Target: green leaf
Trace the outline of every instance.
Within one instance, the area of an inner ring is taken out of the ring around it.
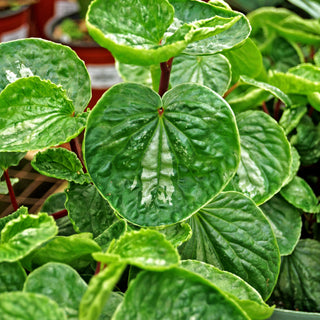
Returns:
[[[283,130],[277,123],[277,122],[268,115],[259,111],[249,111],[238,114],[237,121],[240,135],[241,151],[241,161],[236,175],[232,181],[229,187],[242,192],[254,200],[259,205],[266,201],[279,191],[288,178],[292,161],[290,146],[287,140]]]
[[[124,300],[117,310],[113,318],[114,320],[139,319],[197,319],[206,320],[231,319],[236,320],[249,318],[239,306],[223,292],[210,282],[195,274],[181,268],[175,268],[164,272],[154,272],[146,271],[139,274],[135,280],[131,282],[129,287],[125,295]]]
[[[290,174],[284,185],[286,185],[292,181],[296,176],[299,170],[300,166],[300,157],[298,152],[295,147],[291,146],[291,150],[292,162],[290,170]]]
[[[308,14],[314,18],[320,18],[320,5],[319,0],[287,0],[291,3],[307,12]]]
[[[290,107],[292,103],[289,97],[279,89],[267,83],[259,81],[257,81],[246,76],[241,76],[239,80],[245,83],[267,91],[277,98],[281,100],[287,107]]]
[[[292,145],[296,148],[300,156],[301,162],[304,165],[310,165],[316,163],[320,158],[320,125],[315,126],[311,118],[307,116],[304,116],[297,127],[297,134],[293,136],[290,141]]]
[[[24,157],[26,153],[22,153],[4,152],[0,152],[0,167],[2,170],[6,170],[10,167],[13,166],[17,166],[22,158]],[[1,177],[1,173],[0,175]]]
[[[281,189],[280,193],[287,201],[297,208],[301,209],[306,212],[313,213],[318,211],[317,207],[318,203],[318,200],[312,189],[305,180],[297,176],[291,181],[291,182]]]
[[[87,288],[87,285],[77,272],[69,266],[61,263],[48,263],[43,266],[38,268],[29,274],[23,289],[24,292],[37,293],[46,296],[57,303],[61,309],[65,311],[68,319],[73,320],[78,320],[78,311],[81,299]]]
[[[126,264],[113,263],[108,265],[105,269],[101,270],[98,274],[91,278],[88,288],[83,297],[80,304],[79,311],[79,320],[94,320],[98,319],[114,287],[119,280],[126,266]]]
[[[20,215],[24,214],[28,214],[28,208],[23,206],[21,206],[18,210],[14,212],[9,215],[2,218],[0,218],[0,233],[2,230],[8,222],[19,217]]]
[[[98,243],[102,250],[102,251],[106,251],[111,243],[114,239],[117,239],[124,234],[127,230],[127,224],[125,220],[120,220],[115,222],[102,233],[97,237],[94,240]]]
[[[70,181],[81,184],[89,182],[90,178],[84,174],[81,163],[76,154],[64,148],[56,148],[52,149],[48,149],[42,152],[38,152],[35,156],[31,162],[31,164],[35,170],[44,175],[55,178]]]
[[[85,126],[86,118],[87,114],[84,113],[77,117],[73,117],[74,107],[71,101],[68,99],[64,90],[49,81],[43,81],[36,77],[31,77],[27,78],[22,78],[7,86],[0,94],[0,150],[7,152],[25,151],[39,149],[64,143],[70,140],[81,132]]]
[[[231,69],[228,61],[222,54],[214,54],[216,55],[204,56],[191,56],[183,55],[176,57],[173,61],[172,70],[170,76],[170,81],[173,86],[175,86],[182,83],[189,82],[200,84],[208,87],[222,96],[226,92],[231,80]]]
[[[187,25],[198,26],[195,30],[196,35],[201,34],[202,41],[200,37],[197,41],[188,44],[187,48],[183,52],[190,55],[211,55],[226,50],[230,49],[246,40],[249,35],[251,30],[250,25],[246,17],[241,13],[213,6],[200,1],[180,0],[170,0],[170,2],[173,6],[175,11],[174,16],[174,23],[170,26],[169,31],[172,32],[176,31],[179,26]],[[196,40],[193,34],[192,41]]]
[[[224,188],[236,170],[239,160],[239,139],[234,116],[228,104],[219,96],[208,88],[193,84],[185,84],[174,87],[163,96],[162,101],[158,94],[143,85],[124,83],[110,88],[90,114],[85,135],[85,157],[89,174],[97,188],[119,214],[135,224],[143,226],[156,226],[173,224],[189,217]]]
[[[143,66],[127,64],[116,61],[116,66],[117,70],[121,77],[125,82],[133,82],[145,85],[151,88],[152,88],[152,80],[150,66]]]
[[[276,237],[278,243],[281,256],[288,255],[292,253],[299,240],[301,233],[302,222],[300,214],[300,211],[290,204],[279,194],[277,194],[272,198],[260,207],[268,219],[271,225]]]
[[[298,126],[299,123],[302,118],[307,112],[308,111],[306,106],[297,106],[299,107],[286,108],[283,113],[280,119],[279,123],[283,128],[285,132],[286,136],[287,135]]]
[[[40,248],[31,253],[25,260],[24,264],[27,269],[34,269],[49,262],[59,262],[67,264],[78,270],[83,268],[90,264],[93,260],[91,254],[101,250],[100,246],[93,240],[91,234],[81,233],[82,234],[77,234],[66,237],[62,236],[57,236]]]
[[[275,236],[268,221],[259,208],[255,205],[253,201],[240,193],[234,192],[223,192],[190,219],[190,224],[193,231],[193,236],[189,241],[183,244],[179,249],[182,259],[194,259],[209,263],[220,269],[231,272],[239,276],[257,290],[265,300],[270,295],[275,285],[280,265],[280,256]]]
[[[156,230],[165,235],[167,241],[168,240],[174,247],[178,247],[183,243],[190,239],[192,235],[192,231],[190,225],[187,223],[178,223],[173,225],[164,227],[158,227]]]
[[[106,200],[102,197],[94,186],[90,184],[79,185],[71,182],[65,192],[67,196],[66,204],[65,204],[70,218],[77,232],[91,232],[95,238],[96,237],[105,231],[117,219],[113,211]]]
[[[197,274],[209,281],[225,293],[239,305],[248,315],[252,319],[264,319],[272,315],[273,309],[263,302],[263,300],[257,291],[252,287],[240,278],[233,274],[228,272],[219,270],[211,265],[195,260],[187,260],[181,262],[181,267],[187,270]]]
[[[8,194],[9,192],[6,181],[0,181],[0,194]],[[10,181],[12,186],[17,183],[19,182],[19,178],[10,178]]]
[[[1,262],[0,265],[0,293],[6,292],[17,291],[23,290],[22,289],[27,276],[25,271],[22,267],[20,263],[16,262],[8,263],[10,262]]]
[[[22,214],[18,217],[8,222],[2,230],[1,232],[0,255],[0,261],[14,262],[28,255],[31,251],[52,238],[58,233],[58,229],[52,217],[49,217],[47,214],[41,213],[37,215]]]
[[[237,82],[241,75],[245,75],[249,77],[254,78],[259,75],[263,67],[262,56],[256,45],[254,43],[249,37],[240,47],[237,47],[227,51],[223,52],[223,54],[229,61],[231,65],[232,69],[232,74],[233,82]]]
[[[179,256],[176,250],[170,242],[166,240],[164,235],[155,230],[141,229],[142,230],[128,232],[123,235],[114,243],[109,248],[107,254],[98,252],[93,254],[93,257],[98,261],[109,264],[111,256],[117,256],[116,260],[118,260],[122,263],[133,265],[143,269],[150,270],[162,271],[172,267],[178,265],[179,261]],[[107,260],[103,260],[105,256]]]
[[[33,293],[21,292],[8,292],[0,294],[0,312],[2,320],[32,320],[36,319],[57,320],[65,320],[67,319],[65,314],[54,301],[43,295]]]
[[[318,50],[314,55],[314,62],[317,67],[319,67],[320,65],[320,50]]]
[[[10,83],[20,78],[32,76],[38,76],[43,80],[49,80],[58,86],[61,85],[64,90],[66,90],[67,97],[73,101],[76,113],[82,112],[87,106],[91,98],[91,88],[89,75],[83,61],[77,56],[75,52],[68,47],[63,45],[41,39],[30,39],[32,38],[0,43],[0,59],[1,63],[0,70],[0,92]],[[70,75],[76,75],[76,77],[72,77],[72,81],[70,81]]]
[[[320,244],[318,241],[310,239],[303,239],[305,240],[300,240],[292,255],[283,258],[281,269],[277,286],[274,292],[274,299],[280,299],[284,308],[295,310],[301,310],[315,312],[320,312],[320,288],[319,284],[320,280],[320,267],[319,263],[320,259]]]

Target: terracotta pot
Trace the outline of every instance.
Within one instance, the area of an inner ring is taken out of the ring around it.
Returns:
[[[18,9],[14,10],[6,10],[0,12],[0,42],[5,42],[18,39],[25,38],[29,36],[30,28],[30,15],[31,11],[29,6],[23,6]]]

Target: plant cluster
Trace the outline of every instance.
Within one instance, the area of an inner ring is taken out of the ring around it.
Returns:
[[[276,306],[295,310],[320,312],[320,282],[319,203],[313,186],[319,183],[319,174],[306,169],[318,165],[320,157],[320,50],[320,22],[315,19],[304,19],[288,9],[261,8],[246,16],[233,10],[222,0],[204,2],[196,0],[93,0],[86,17],[89,33],[96,42],[110,51],[117,61],[117,68],[125,81],[107,90],[92,110],[86,109],[91,96],[90,79],[84,64],[69,47],[40,39],[25,39],[0,44],[0,163],[14,207],[14,213],[0,220],[0,313],[3,319],[122,319],[268,319]],[[39,214],[33,215],[15,202],[7,168],[19,162],[27,150],[43,149],[32,161],[33,167],[42,174],[69,181],[67,189],[48,198]],[[69,141],[72,150],[53,148]],[[85,130],[81,149],[78,135]]]

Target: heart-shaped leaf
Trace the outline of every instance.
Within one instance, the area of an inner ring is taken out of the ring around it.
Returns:
[[[34,76],[38,76],[43,80],[49,80],[58,86],[61,85],[64,90],[66,90],[67,97],[73,101],[76,113],[82,112],[89,103],[91,96],[91,88],[89,75],[83,61],[77,56],[75,52],[68,47],[63,45],[41,39],[30,39],[32,38],[0,43],[0,92],[9,84],[20,78]],[[77,75],[70,80],[70,75]]]
[[[219,194],[216,198],[205,206],[190,219],[190,224],[193,231],[193,235],[189,241],[181,245],[179,249],[182,259],[194,259],[209,263],[223,270],[231,272],[239,276],[256,289],[265,300],[271,293],[276,283],[280,265],[280,256],[278,247],[275,236],[268,221],[260,209],[256,206],[252,200],[240,193],[234,192],[224,192]]]
[[[22,78],[8,85],[0,94],[0,150],[9,152],[34,150],[56,145],[69,141],[83,130],[85,126],[87,114],[83,113],[76,117],[73,116],[74,108],[72,101],[68,99],[64,90],[49,81],[43,81],[36,77],[31,77],[27,78]]]
[[[12,166],[17,166],[22,158],[24,157],[26,153],[22,153],[4,152],[0,152],[0,170],[5,170]],[[0,172],[0,176],[1,178],[1,174]]]
[[[208,88],[193,84],[185,84],[177,86],[165,94],[161,100],[159,95],[147,87],[137,84],[123,83],[110,88],[89,115],[85,139],[85,157],[89,174],[97,188],[119,214],[135,224],[146,226],[169,225],[188,218],[223,189],[233,175],[238,165],[239,157],[239,137],[233,113],[227,103],[219,96]]]

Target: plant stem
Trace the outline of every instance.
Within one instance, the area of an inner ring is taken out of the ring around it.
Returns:
[[[270,115],[269,111],[266,105],[265,101],[263,101],[262,104],[262,108],[265,113],[269,115]]]
[[[169,86],[169,82],[172,64],[173,58],[171,58],[166,62],[164,62],[160,63],[161,73],[161,75],[159,87],[159,95],[162,96],[167,91]]]
[[[101,269],[101,262],[97,262],[95,273],[95,275],[99,274],[99,273]]]
[[[310,107],[308,113],[309,116],[311,117],[313,113],[314,109],[313,107]]]
[[[278,121],[279,120],[280,108],[281,104],[281,100],[278,100],[275,105],[274,108],[274,119]]]
[[[236,83],[229,88],[223,96],[223,98],[225,98],[233,91],[238,87],[239,83],[238,82]]]
[[[19,207],[15,196],[15,195],[10,179],[8,172],[8,168],[7,170],[4,170],[4,175],[7,186],[8,189],[11,202],[12,205],[15,212]]]
[[[52,217],[56,220],[57,220],[68,215],[68,211],[65,209],[62,210],[57,212],[56,211],[53,215],[52,213]]]
[[[75,152],[82,165],[84,173],[88,172],[87,171],[83,160],[81,147],[79,142],[78,137],[76,137],[70,141],[70,147],[73,152]]]

